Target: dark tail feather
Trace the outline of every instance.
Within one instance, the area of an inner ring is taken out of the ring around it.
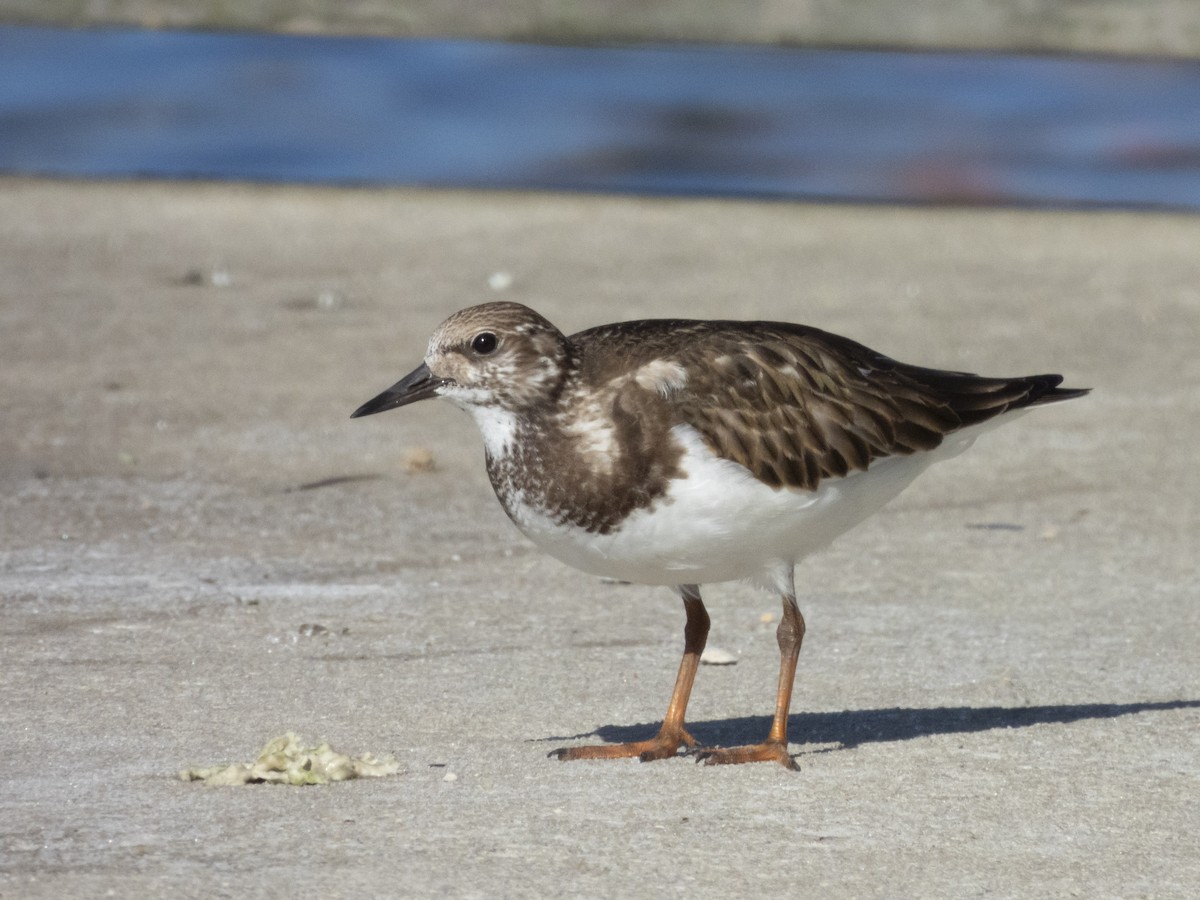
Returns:
[[[1091,392],[1091,388],[1063,388],[1058,386],[1063,380],[1061,375],[1044,375],[1033,377],[1045,385],[1040,391],[1033,391],[1025,403],[1020,405],[1040,405],[1072,399],[1084,396]]]
[[[904,374],[933,390],[961,419],[961,426],[967,426],[984,421],[1011,410],[1068,400],[1087,394],[1091,389],[1060,388],[1063,377],[1057,374],[1048,374],[1010,378],[989,378],[966,373],[907,367]]]
[[[1012,410],[1058,402],[1082,396],[1088,393],[1090,389],[1061,388],[1062,376],[1055,373],[1006,379],[994,379],[982,378],[972,379],[975,389],[951,392],[950,405],[961,416],[964,426],[981,422]]]

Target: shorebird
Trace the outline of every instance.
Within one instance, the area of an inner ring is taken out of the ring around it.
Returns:
[[[543,551],[585,572],[630,582],[674,587],[685,607],[684,652],[666,714],[657,735],[644,741],[557,749],[549,755],[564,760],[636,757],[646,761],[675,756],[682,747],[708,765],[772,760],[795,769],[786,734],[793,685],[805,624],[795,597],[793,566],[885,505],[933,463],[963,452],[980,432],[1038,406],[1082,396],[1088,390],[1063,388],[1057,374],[997,378],[905,365],[844,337],[801,325],[760,321],[643,320],[600,326],[567,337],[538,313],[518,303],[493,302],[460,310],[436,328],[421,366],[353,412],[354,418],[441,396],[470,413],[482,433],[488,474],[500,503],[515,525]],[[773,722],[764,742],[744,746],[699,748],[685,726],[685,712],[710,625],[699,585],[746,579],[783,598],[777,641],[781,658]]]

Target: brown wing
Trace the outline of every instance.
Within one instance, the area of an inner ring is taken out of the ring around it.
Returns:
[[[675,361],[687,372],[687,381],[664,398],[677,419],[698,429],[715,453],[743,465],[766,484],[813,490],[822,479],[867,469],[874,460],[936,448],[947,434],[1018,407],[1074,397],[1086,391],[1055,389],[1062,379],[1057,374],[1012,378],[989,378],[904,365],[851,340],[804,326],[759,322],[641,322],[636,331],[608,332],[606,343],[634,366],[656,357]]]

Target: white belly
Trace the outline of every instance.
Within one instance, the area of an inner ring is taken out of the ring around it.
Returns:
[[[825,546],[890,501],[930,465],[967,449],[979,429],[973,428],[951,435],[937,450],[877,461],[868,471],[823,481],[815,491],[770,488],[755,479],[743,466],[714,456],[693,427],[680,425],[671,432],[685,449],[681,467],[688,477],[672,480],[667,495],[650,508],[633,512],[613,533],[597,534],[557,523],[537,510],[518,501],[510,512],[520,529],[542,549],[567,564],[593,574],[645,584],[704,584],[750,578],[760,580]]]

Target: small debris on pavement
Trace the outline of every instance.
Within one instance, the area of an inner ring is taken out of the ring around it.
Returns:
[[[354,757],[334,751],[327,742],[314,746],[305,746],[301,738],[291,731],[269,741],[254,762],[185,769],[178,774],[182,781],[202,781],[210,785],[279,784],[302,785],[318,785],[364,777],[380,777],[402,773],[401,764],[392,756],[376,757],[369,753]]]

